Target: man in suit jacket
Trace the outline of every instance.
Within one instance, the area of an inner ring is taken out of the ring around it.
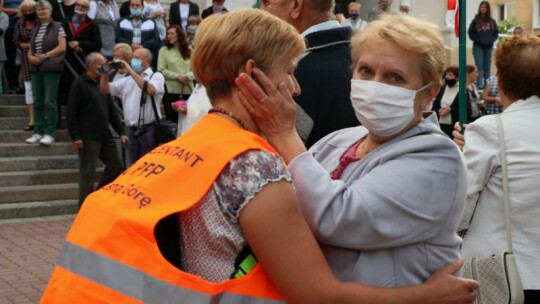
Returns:
[[[188,0],[180,0],[175,2],[170,5],[169,14],[169,25],[180,25],[185,30],[187,26],[187,17],[194,15],[199,16],[199,6],[196,4]]]
[[[213,5],[209,7],[202,11],[202,16],[201,14],[202,19],[204,19],[209,16],[215,13],[219,13],[228,12],[228,11],[223,5],[225,1],[226,0],[213,0]]]

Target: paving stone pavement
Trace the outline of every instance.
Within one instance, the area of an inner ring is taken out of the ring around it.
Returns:
[[[49,279],[66,235],[73,220],[73,215],[14,220],[0,220],[0,303],[4,304],[21,303],[38,303],[42,293]]]

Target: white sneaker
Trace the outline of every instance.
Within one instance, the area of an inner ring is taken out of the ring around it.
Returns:
[[[40,142],[40,140],[44,137],[41,135],[37,134],[33,134],[30,138],[26,139],[26,143],[29,144],[35,144]]]
[[[49,135],[47,133],[40,141],[41,144],[44,145],[49,146],[54,143],[55,139]]]

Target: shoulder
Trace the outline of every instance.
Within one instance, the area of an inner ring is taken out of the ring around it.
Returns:
[[[215,189],[221,210],[227,216],[235,223],[239,215],[244,206],[260,191],[269,183],[284,180],[291,182],[291,178],[286,169],[286,165],[281,157],[275,154],[266,151],[258,150],[250,150],[239,155],[232,159],[226,167],[222,171],[215,183]]]

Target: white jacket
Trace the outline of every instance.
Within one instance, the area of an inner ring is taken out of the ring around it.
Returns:
[[[540,119],[540,99],[537,95],[524,100],[519,100],[511,104],[501,115],[504,128],[507,153],[510,211],[512,230],[513,248],[524,289],[540,289]],[[468,198],[460,229],[468,228],[462,248],[462,254],[464,259],[505,251],[507,246],[504,213],[501,173],[496,122],[494,116],[488,115],[477,120],[466,128],[464,153],[467,162],[468,180]],[[474,217],[470,220],[474,212]]]

